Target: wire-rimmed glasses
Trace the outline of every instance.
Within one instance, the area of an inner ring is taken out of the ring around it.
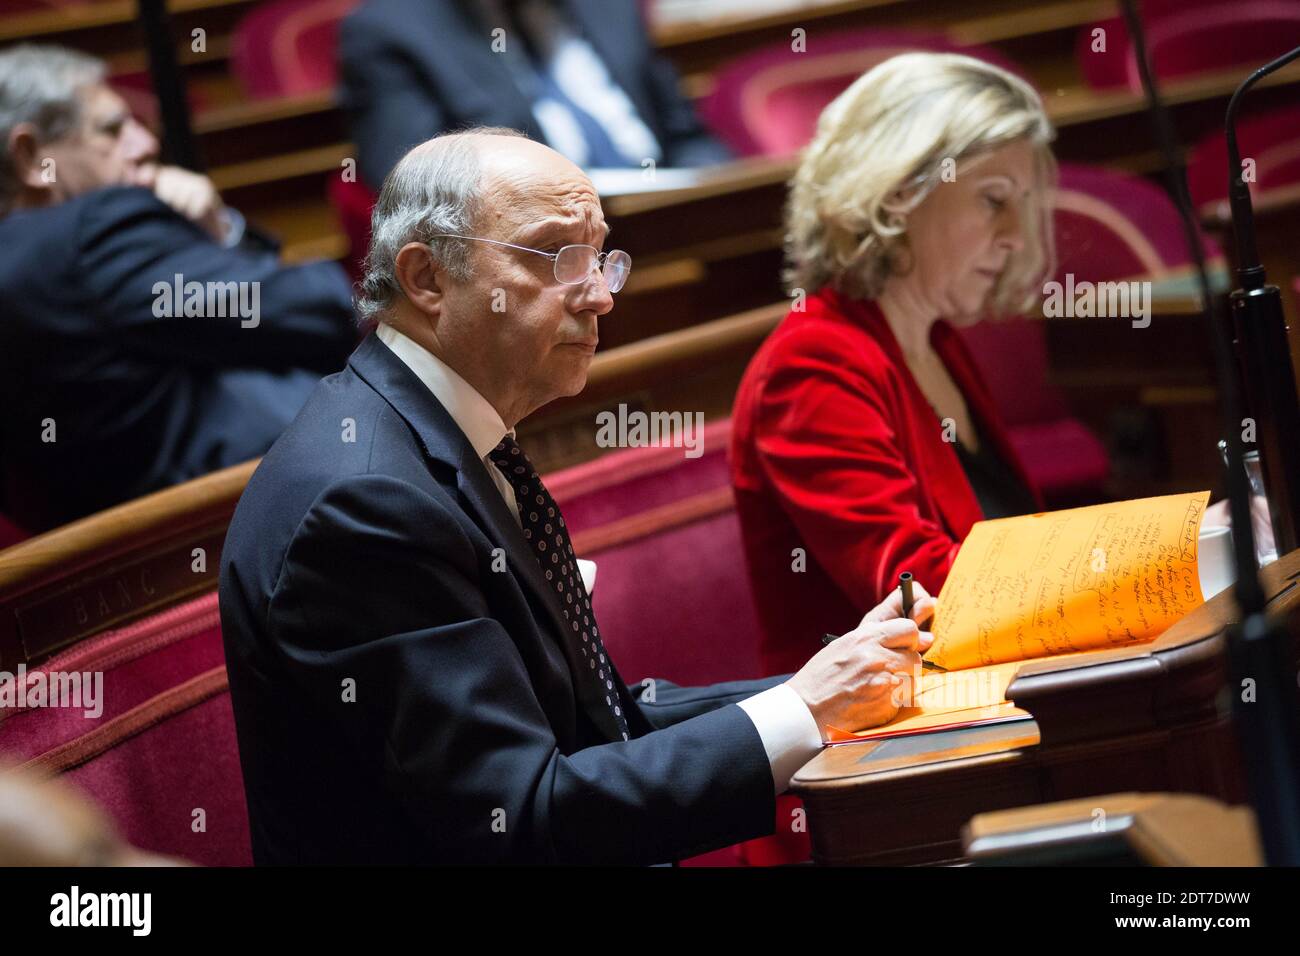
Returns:
[[[455,238],[489,243],[534,253],[552,259],[556,281],[571,285],[583,283],[595,271],[599,269],[610,292],[617,293],[626,283],[631,267],[631,255],[621,250],[599,251],[593,246],[582,244],[567,245],[552,253],[498,240],[452,234],[439,234],[430,238]]]

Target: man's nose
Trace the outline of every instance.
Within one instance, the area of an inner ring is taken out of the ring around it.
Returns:
[[[150,130],[132,116],[127,122],[124,137],[126,138],[125,151],[127,158],[136,162],[142,162],[157,159],[159,151],[159,142]]]
[[[613,295],[610,291],[602,270],[597,263],[586,279],[576,287],[578,296],[575,311],[594,311],[598,316],[606,314],[612,310],[613,304]]]

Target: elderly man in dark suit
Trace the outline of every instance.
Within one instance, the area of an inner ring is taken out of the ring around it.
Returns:
[[[375,190],[406,149],[438,133],[473,126],[514,127],[551,146],[584,168],[641,167],[649,160],[661,167],[693,167],[730,160],[729,150],[706,131],[679,87],[673,66],[651,47],[637,0],[366,0],[340,27],[341,99],[349,118],[362,176]]]
[[[894,679],[913,672],[930,637],[902,618],[897,594],[792,675],[689,689],[658,680],[652,700],[623,682],[606,649],[562,515],[514,437],[515,423],[550,400],[582,390],[604,315],[631,267],[625,253],[601,251],[607,230],[597,196],[581,170],[552,150],[506,130],[482,130],[436,138],[411,151],[388,178],[376,208],[360,310],[381,322],[338,374],[326,378],[259,466],[239,503],[221,557],[220,604],[255,858],[259,862],[437,862],[660,863],[772,832],[776,795],[821,746],[827,725],[852,729],[882,723],[897,711]],[[913,616],[922,621],[933,603],[923,596]]]
[[[194,172],[157,163],[158,141],[130,113],[121,97],[104,82],[105,64],[87,55],[55,47],[21,46],[0,53],[0,311],[0,461],[4,465],[0,508],[34,532],[263,453],[299,408],[321,374],[337,369],[356,341],[349,281],[333,262],[283,268],[272,248],[245,239],[242,218],[224,205],[210,180]]]

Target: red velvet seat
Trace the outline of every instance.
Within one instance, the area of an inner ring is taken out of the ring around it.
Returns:
[[[0,551],[0,669],[13,674],[24,664],[30,686],[36,674],[102,673],[102,712],[88,716],[83,707],[30,707],[1,714],[0,759],[41,772],[59,775],[107,812],[127,840],[140,848],[209,865],[251,865],[247,814],[226,678],[215,587],[223,531],[252,467],[244,464],[115,508]]]
[[[1241,158],[1254,160],[1254,182],[1250,184],[1252,199],[1256,201],[1270,192],[1300,183],[1300,106],[1267,112],[1238,121],[1237,127],[1238,150]],[[1223,220],[1227,218],[1228,172],[1226,137],[1222,131],[1217,130],[1197,143],[1190,156],[1187,169],[1189,191],[1194,204],[1201,213],[1218,212]],[[1220,203],[1225,205],[1220,209],[1213,208]]]
[[[726,420],[705,426],[702,456],[686,459],[683,448],[651,447],[623,450],[547,476],[546,485],[562,507],[579,557],[598,561],[599,572],[593,599],[606,643],[624,678],[631,682],[650,675],[687,685],[759,677],[762,673],[756,646],[757,619],[744,567],[726,457],[731,422]]]
[[[328,187],[329,200],[334,207],[349,244],[349,252],[343,264],[355,282],[362,277],[364,260],[369,248],[372,211],[377,197],[361,180],[345,181],[341,177],[331,176]]]
[[[690,685],[762,676],[757,640],[757,614],[749,588],[726,456],[730,433],[729,419],[705,426],[700,458],[686,458],[682,448],[654,447],[628,449],[546,476],[547,487],[562,507],[579,556],[599,563],[593,601],[608,649],[627,682],[655,676]],[[794,862],[810,858],[807,833],[786,833],[783,838],[760,839],[685,861],[688,866]],[[778,800],[777,825],[787,824],[800,801],[789,795]]]
[[[248,97],[255,99],[303,95],[333,88],[337,78],[337,37],[339,22],[358,5],[359,0],[274,0],[260,5],[238,23],[232,36],[231,67]],[[370,211],[376,198],[361,182],[345,182],[331,175],[327,193],[351,246],[342,263],[355,281],[361,277],[361,266],[369,245]]]
[[[992,49],[957,45],[941,34],[880,30],[868,30],[808,36],[806,52],[794,52],[788,41],[738,58],[717,71],[714,91],[699,104],[700,115],[716,134],[741,155],[783,155],[795,152],[810,140],[822,109],[862,74],[880,62],[900,53],[916,51],[957,52],[983,59],[1016,73],[1021,70]]]
[[[103,672],[103,715],[90,720],[81,709],[29,709],[8,714],[0,750],[5,758],[61,775],[108,812],[127,841],[138,847],[208,865],[251,865],[247,815],[226,676],[215,592],[87,640],[27,672]]]
[[[231,40],[231,69],[250,98],[302,95],[332,88],[337,76],[336,50],[338,24],[360,0],[273,0],[261,4],[236,25]]]
[[[1244,80],[1248,69],[1260,66],[1300,43],[1300,3],[1295,0],[1145,0],[1141,6],[1148,56],[1156,79],[1168,81],[1240,67]],[[1096,89],[1126,88],[1137,93],[1142,89],[1132,44],[1122,17],[1116,17],[1088,25],[1079,31],[1076,42],[1076,59],[1085,83]],[[1093,51],[1094,31],[1105,30],[1106,50]]]

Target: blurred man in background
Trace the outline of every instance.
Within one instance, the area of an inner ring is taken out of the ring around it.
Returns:
[[[680,90],[674,68],[653,51],[635,0],[369,0],[340,27],[342,102],[348,112],[362,176],[374,190],[409,147],[441,132],[478,125],[516,128],[543,142],[584,168],[641,167],[647,159],[662,167],[700,166],[731,159],[728,149],[706,132]]]
[[[301,406],[320,374],[337,368],[355,343],[349,281],[333,262],[282,268],[275,254],[243,242],[243,218],[225,206],[210,180],[200,174],[158,164],[158,142],[106,83],[103,62],[69,49],[25,45],[0,53],[0,302],[0,459],[3,470],[0,507],[31,532],[40,530],[263,453]]]

